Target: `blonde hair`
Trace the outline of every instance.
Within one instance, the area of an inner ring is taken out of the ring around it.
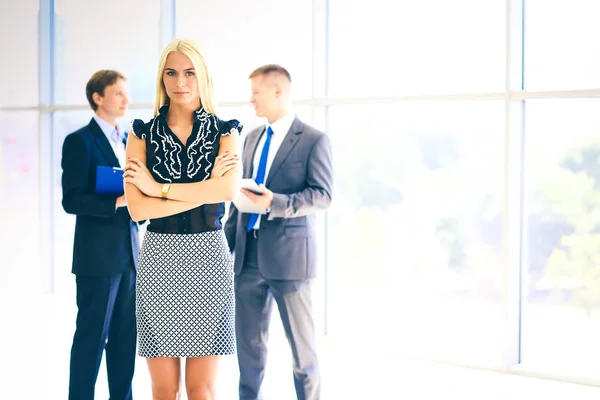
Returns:
[[[199,50],[198,46],[194,41],[184,38],[175,38],[163,50],[159,60],[154,111],[154,116],[157,116],[161,107],[170,102],[166,92],[163,81],[163,77],[168,55],[172,52],[180,52],[189,58],[194,67],[198,81],[200,100],[201,106],[209,113],[216,115],[216,108],[214,104],[213,85],[212,78],[205,61]]]

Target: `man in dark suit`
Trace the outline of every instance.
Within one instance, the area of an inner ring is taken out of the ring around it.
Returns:
[[[127,209],[124,195],[96,195],[96,166],[125,167],[125,135],[116,120],[125,115],[128,103],[126,78],[118,71],[102,70],[95,73],[87,83],[86,96],[95,114],[88,125],[68,135],[63,143],[62,162],[63,207],[66,212],[77,216],[75,231],[72,270],[76,277],[76,299],[78,310],[76,326],[71,352],[69,392],[69,400],[88,400],[94,398],[95,385],[102,357],[105,349],[108,382],[111,400],[131,399],[136,347],[135,294],[135,276],[139,246],[138,225],[132,221]]]
[[[260,389],[266,365],[268,328],[274,298],[278,307],[293,356],[293,372],[298,400],[317,400],[320,396],[320,375],[317,357],[311,288],[317,265],[316,212],[328,208],[331,202],[333,181],[331,147],[328,136],[303,122],[289,112],[291,78],[287,70],[279,65],[266,65],[255,70],[250,76],[252,91],[251,101],[258,117],[266,117],[268,124],[249,133],[245,141],[242,155],[244,178],[255,178],[264,192],[259,196],[245,189],[241,190],[255,204],[266,210],[267,214],[251,214],[239,212],[233,204],[225,228],[230,248],[235,254],[236,332],[238,360],[240,373],[239,395],[241,400],[262,399]]]

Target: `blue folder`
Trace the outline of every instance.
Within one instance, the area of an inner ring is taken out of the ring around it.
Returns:
[[[124,194],[124,188],[123,175],[124,171],[122,168],[107,166],[97,166],[96,175],[96,193],[100,195],[111,195],[120,196]]]

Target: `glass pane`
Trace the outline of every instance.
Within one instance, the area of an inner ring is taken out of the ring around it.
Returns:
[[[101,69],[115,69],[128,76],[131,102],[135,103],[154,102],[154,97],[159,53],[160,11],[160,0],[131,0],[126,2],[119,0],[108,0],[101,2],[92,2],[76,0],[55,0],[55,15],[56,45],[54,58],[56,63],[55,96],[57,104],[87,104],[85,93],[85,85],[94,72]]]
[[[330,110],[330,131],[332,136],[336,186],[328,219],[329,287],[329,325],[333,336],[351,343],[359,342],[385,351],[400,351],[440,358],[498,363],[501,358],[503,331],[502,281],[503,145],[503,102],[419,103],[383,106],[333,106]],[[374,336],[377,340],[366,344],[363,338]]]
[[[596,0],[574,0],[564,1],[526,0],[525,5],[525,89],[532,90],[587,89],[600,87],[600,43],[597,39],[600,35],[600,26],[597,21],[597,17],[600,13],[600,3]]]
[[[67,111],[55,112],[53,120],[54,137],[53,150],[53,168],[54,218],[54,258],[56,275],[54,279],[56,293],[69,295],[75,291],[74,280],[70,272],[71,268],[75,222],[75,216],[66,213],[62,207],[62,187],[61,183],[62,171],[61,165],[62,155],[62,147],[65,137],[70,133],[88,124],[93,116],[92,110],[88,111]],[[129,131],[131,119],[138,118],[148,121],[153,114],[151,109],[130,109],[127,115],[118,121],[125,130]]]
[[[276,0],[257,0],[249,2],[236,0],[223,0],[212,2],[209,7],[205,2],[189,0],[179,0],[177,4],[177,35],[190,38],[198,42],[210,68],[213,77],[216,97],[220,100],[237,100],[250,98],[248,76],[255,68],[265,64],[276,63],[283,65],[290,72],[293,82],[293,98],[310,98],[312,87],[312,1]],[[218,31],[218,40],[214,39]]]
[[[0,106],[31,106],[39,104],[38,81],[38,16],[39,0],[25,0],[21,1],[0,1],[0,38],[0,54],[3,54],[3,71],[0,75]],[[7,65],[8,59],[16,65]]]
[[[0,295],[28,293],[31,289],[37,294],[41,282],[40,257],[40,186],[38,154],[38,113],[31,111],[22,112],[0,112],[0,168],[0,221],[2,221],[2,277],[0,281]]]
[[[505,89],[505,6],[505,0],[426,0],[370,1],[367,6],[361,0],[330,0],[330,94],[334,96],[383,95],[399,95],[435,93],[499,91]]]
[[[523,328],[523,362],[539,369],[549,369],[558,374],[587,374],[596,379],[600,370],[600,251],[600,138],[598,134],[600,100],[532,100],[527,104],[526,147],[526,213],[528,226],[526,246],[527,260],[527,299],[524,305]]]

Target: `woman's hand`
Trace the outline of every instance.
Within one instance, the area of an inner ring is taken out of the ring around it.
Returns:
[[[137,186],[140,191],[146,195],[152,197],[161,197],[161,191],[162,185],[156,182],[147,168],[139,159],[130,157],[124,169],[124,183],[131,183]]]
[[[228,152],[224,152],[224,153],[216,157],[215,163],[211,172],[210,178],[216,178],[221,177],[228,171],[235,167],[239,161],[239,156],[235,154],[231,154]]]

